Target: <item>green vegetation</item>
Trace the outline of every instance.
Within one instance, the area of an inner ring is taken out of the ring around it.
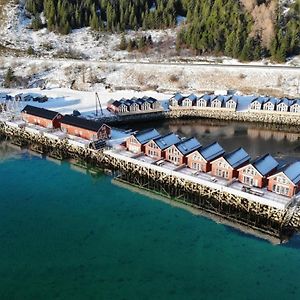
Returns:
[[[200,54],[224,54],[232,57],[236,57],[246,61],[259,58],[262,54],[262,50],[260,46],[259,38],[250,36],[252,21],[251,17],[242,9],[238,1],[232,0],[199,1],[186,1],[188,6],[184,6],[187,12],[187,27],[183,28],[178,37],[179,41],[178,44],[183,44],[196,50]]]
[[[272,43],[270,51],[272,57],[274,61],[283,62],[286,60],[286,57],[296,54],[300,53],[300,0],[296,0],[290,9],[287,16],[284,19],[282,16],[277,18],[277,24],[276,35]]]
[[[14,82],[15,78],[14,73],[12,69],[13,68],[8,68],[8,69],[5,75],[4,80],[4,87],[6,88],[10,88],[12,83]]]
[[[67,35],[72,29],[88,26],[97,31],[122,32],[126,30],[171,28],[176,25],[176,16],[181,15],[187,17],[187,22],[178,33],[176,41],[176,49],[179,53],[181,48],[191,48],[198,54],[227,55],[245,61],[255,60],[264,57],[271,56],[273,60],[283,62],[289,55],[300,53],[300,0],[295,1],[287,16],[278,16],[276,23],[273,42],[269,48],[263,48],[260,36],[252,33],[253,23],[252,16],[246,11],[239,1],[233,0],[26,0],[26,9],[33,15],[32,28],[37,30],[43,26],[40,19],[40,14],[43,10],[47,20],[47,29]],[[144,39],[137,41],[127,41],[123,35],[120,45],[120,49],[143,49],[146,45]]]

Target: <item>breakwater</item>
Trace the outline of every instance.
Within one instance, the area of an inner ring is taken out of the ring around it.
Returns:
[[[99,117],[98,120],[109,124],[124,124],[149,121],[170,119],[168,120],[177,119],[211,119],[229,121],[259,123],[273,126],[275,129],[284,126],[292,126],[294,131],[300,131],[300,115],[298,114],[279,112],[257,111],[235,111],[224,109],[212,109],[190,108],[182,108],[178,109],[172,109],[168,111],[160,111],[151,113],[118,115],[102,117]]]
[[[262,232],[283,239],[287,236],[300,229],[300,212],[297,203],[293,203],[284,208],[279,208],[253,201],[248,198],[233,194],[224,189],[214,188],[205,184],[195,182],[189,178],[183,178],[174,173],[169,173],[160,169],[153,169],[152,165],[145,165],[135,161],[128,161],[120,156],[116,156],[114,151],[95,150],[88,147],[81,147],[70,142],[67,138],[61,139],[54,139],[41,134],[32,133],[27,131],[23,128],[13,127],[4,122],[0,122],[0,133],[7,138],[11,139],[13,143],[21,146],[27,146],[32,150],[58,159],[73,158],[84,160],[86,162],[104,169],[112,170],[112,174],[117,175],[119,179],[130,183],[147,190],[154,191],[183,204],[200,210],[204,210],[232,221],[245,225]]]

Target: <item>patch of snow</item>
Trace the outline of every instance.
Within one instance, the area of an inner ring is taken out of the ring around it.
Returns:
[[[186,22],[186,17],[178,15],[176,18],[176,23],[178,26]]]

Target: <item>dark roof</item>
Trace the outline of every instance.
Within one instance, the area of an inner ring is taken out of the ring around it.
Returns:
[[[134,136],[141,144],[145,144],[151,140],[152,139],[154,139],[160,137],[160,136],[159,132],[155,129],[147,129],[145,130],[137,132],[139,133],[134,134]]]
[[[122,104],[123,104],[123,103],[117,100],[115,100],[112,104],[113,106],[118,107]]]
[[[195,150],[200,148],[201,146],[200,142],[195,138],[193,137],[186,139],[176,144],[175,145],[178,150],[184,155],[186,155],[194,151]]]
[[[58,112],[37,107],[29,105],[26,105],[22,112],[25,113],[35,116],[41,117],[46,119],[53,120],[58,114]]]
[[[61,123],[73,126],[84,129],[90,130],[96,132],[98,132],[100,128],[105,124],[103,123],[94,121],[79,117],[75,117],[70,115],[66,115],[61,119]]]
[[[233,168],[239,167],[241,165],[246,162],[250,160],[251,157],[249,155],[242,147],[239,148],[225,155],[224,158],[230,165]]]
[[[224,149],[220,146],[218,142],[215,142],[209,145],[204,148],[200,149],[199,153],[201,154],[206,161],[211,161],[213,160],[219,156],[224,154],[225,153]]]
[[[177,143],[180,142],[180,138],[176,135],[173,133],[169,133],[165,135],[158,138],[154,139],[154,141],[161,150],[163,150],[171,146],[172,145]]]
[[[224,101],[229,102],[227,101],[232,100],[236,103],[238,103],[238,97],[236,96],[231,95],[223,98],[227,100]]]
[[[183,99],[184,97],[179,93],[177,93],[172,97],[178,101]]]
[[[147,97],[147,102],[151,103],[152,104],[158,101],[156,100],[158,99],[152,98],[154,97],[149,97],[148,99]]]
[[[195,101],[197,98],[198,97],[194,94],[190,94],[187,98],[193,101]]]
[[[288,166],[284,171],[284,173],[294,184],[298,184],[300,181],[300,161],[296,161]]]
[[[252,164],[259,173],[263,176],[267,175],[268,174],[279,166],[279,163],[269,154],[265,154],[264,156],[260,157],[252,162]]]
[[[270,102],[274,105],[278,104],[278,99],[274,97],[269,98],[268,100],[266,100],[264,104],[268,103],[269,102]]]
[[[205,101],[209,101],[211,98],[211,96],[207,94],[203,95],[200,99],[204,99]]]
[[[261,104],[263,104],[269,99],[266,97],[259,96],[261,97],[256,97],[250,102],[253,103],[251,102],[256,102],[256,101],[260,103]]]

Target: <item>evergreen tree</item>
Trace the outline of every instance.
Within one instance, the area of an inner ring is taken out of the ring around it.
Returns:
[[[8,68],[8,69],[5,75],[4,80],[4,87],[6,88],[10,88],[12,83],[15,79],[14,73],[12,69],[13,68]]]
[[[125,36],[125,34],[122,34],[121,39],[119,46],[120,50],[125,50],[127,47],[128,46],[127,43]]]

